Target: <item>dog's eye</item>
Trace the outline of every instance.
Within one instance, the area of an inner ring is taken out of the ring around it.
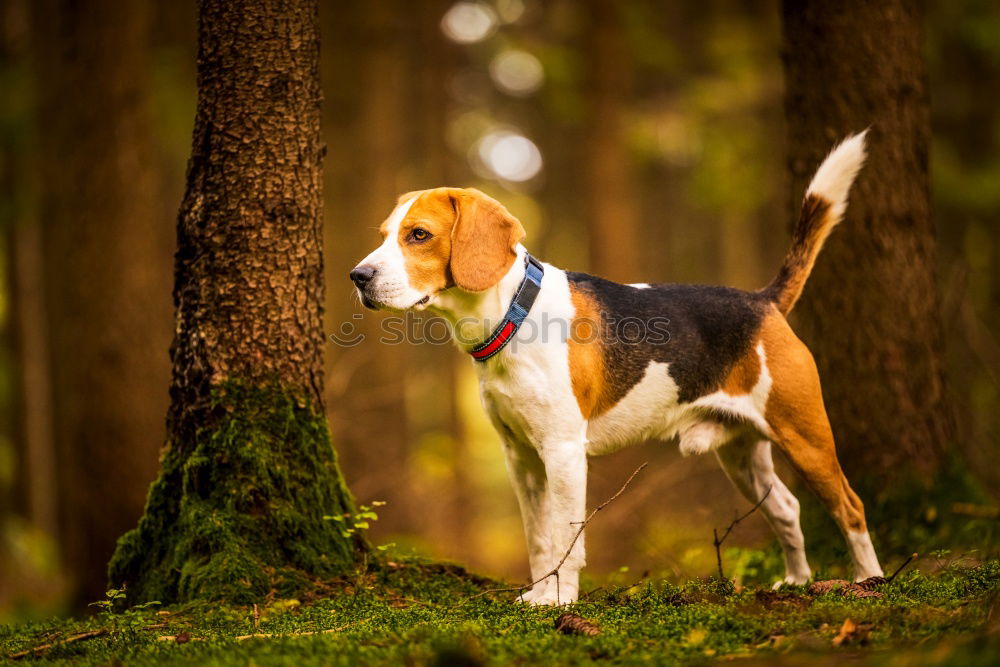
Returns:
[[[431,238],[431,234],[427,230],[420,228],[416,228],[411,231],[410,236],[412,240],[418,242],[422,242],[427,240]]]

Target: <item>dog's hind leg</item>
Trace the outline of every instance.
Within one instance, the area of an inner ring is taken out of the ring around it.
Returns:
[[[791,330],[783,318],[776,316],[767,319],[762,328],[762,337],[766,353],[767,366],[773,380],[765,411],[765,418],[772,432],[772,439],[822,502],[844,535],[852,558],[856,581],[883,574],[868,532],[863,504],[845,478],[836,455],[834,439],[823,403],[818,372],[810,352]]]
[[[811,576],[811,570],[807,561],[803,536],[799,520],[799,502],[778,477],[774,469],[770,442],[755,433],[748,434],[716,449],[716,456],[728,477],[749,502],[755,504],[766,496],[759,507],[775,534],[782,548],[785,565],[785,578],[777,583],[804,584]]]

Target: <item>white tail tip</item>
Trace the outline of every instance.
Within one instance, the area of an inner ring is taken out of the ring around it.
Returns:
[[[848,192],[867,156],[865,140],[868,129],[857,134],[848,136],[832,150],[817,170],[807,190],[807,194],[815,194],[830,202],[832,216],[835,222],[840,220],[846,208]]]

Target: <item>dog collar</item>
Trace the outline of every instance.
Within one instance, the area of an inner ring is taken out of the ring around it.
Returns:
[[[502,321],[488,338],[482,343],[473,348],[470,353],[476,361],[484,362],[498,353],[505,347],[514,336],[528,314],[539,292],[544,270],[542,264],[527,252],[525,257],[526,269],[525,276]]]

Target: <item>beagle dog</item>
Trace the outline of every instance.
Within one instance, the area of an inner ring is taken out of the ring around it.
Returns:
[[[447,319],[457,345],[472,357],[478,372],[481,400],[503,443],[508,470],[521,510],[534,586],[520,598],[535,605],[568,603],[577,600],[579,572],[585,562],[584,540],[573,541],[585,513],[588,458],[648,439],[677,440],[684,455],[714,452],[726,474],[747,500],[760,506],[782,547],[786,571],[783,582],[800,585],[812,577],[799,520],[799,502],[775,474],[771,448],[777,446],[835,519],[848,544],[856,580],[883,575],[867,529],[863,506],[839,466],[814,358],[785,321],[801,293],[824,241],[845,213],[848,191],[866,156],[863,133],[846,138],[822,163],[808,188],[786,260],[770,285],[754,293],[719,286],[620,284],[587,274],[565,271],[533,258],[521,243],[525,235],[521,223],[499,202],[474,189],[442,188],[406,193],[379,230],[384,241],[349,273],[366,308],[397,311],[426,309]],[[546,577],[569,551],[557,577]]]

